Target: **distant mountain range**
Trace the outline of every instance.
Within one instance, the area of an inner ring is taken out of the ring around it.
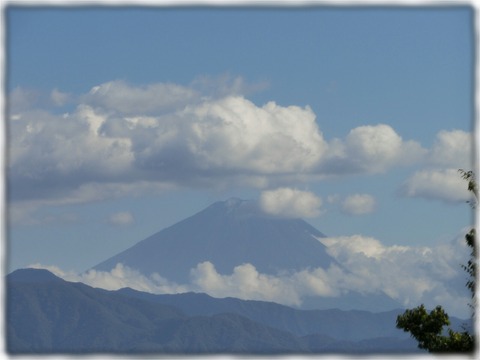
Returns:
[[[253,265],[259,273],[275,275],[282,271],[290,273],[307,269],[321,268],[326,269],[333,263],[343,269],[343,266],[327,253],[326,248],[318,239],[326,236],[302,219],[288,219],[268,215],[261,210],[256,202],[232,198],[228,200],[216,202],[198,213],[156,233],[122,252],[94,266],[94,270],[111,271],[119,262],[148,276],[156,272],[163,277],[178,284],[187,284],[190,280],[190,271],[200,263],[207,261],[211,262],[220,274],[231,274],[236,266],[248,263]],[[370,294],[362,294],[352,291],[337,297],[310,296],[305,298],[302,305],[302,309],[324,309],[334,307],[346,310],[354,309],[373,311],[383,311],[400,308],[401,304],[384,293]]]
[[[202,294],[153,295],[126,288],[118,291],[108,291],[62,280],[46,270],[34,269],[22,269],[7,275],[7,351],[13,354],[84,353],[118,353],[211,354],[215,353],[270,354],[349,353],[418,353],[416,342],[395,327],[395,318],[401,310],[379,313],[360,311],[318,310],[300,310],[269,302],[240,300],[232,298],[218,299]],[[462,321],[452,319],[459,326]]]

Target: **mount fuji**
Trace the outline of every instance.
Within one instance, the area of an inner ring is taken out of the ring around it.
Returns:
[[[249,262],[261,273],[274,274],[283,270],[291,270],[298,271],[306,268],[327,267],[335,260],[326,253],[326,247],[314,237],[324,237],[326,236],[301,219],[286,219],[270,216],[262,212],[255,202],[232,198],[226,201],[217,202],[196,214],[153,235],[96,266],[96,270],[109,270],[119,263],[138,270],[147,275],[156,272],[172,281],[181,283],[188,281],[189,271],[203,261],[210,261],[220,273],[231,273],[236,266]]]
[[[169,280],[178,284],[189,283],[191,270],[201,263],[207,261],[213,264],[218,273],[231,274],[235,267],[245,264],[252,264],[259,273],[275,275],[319,268],[326,269],[333,264],[343,268],[333,257],[328,254],[326,246],[318,240],[326,236],[302,219],[283,218],[266,214],[262,211],[257,202],[233,198],[217,202],[194,215],[158,232],[120,253],[96,265],[93,269],[108,272],[120,263],[147,276],[156,273]],[[365,295],[353,292],[336,297],[305,297],[302,308],[327,308],[354,309],[374,311],[384,311],[402,307],[400,304],[385,294],[373,294]]]

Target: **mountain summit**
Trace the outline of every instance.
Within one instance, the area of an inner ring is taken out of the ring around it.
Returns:
[[[315,238],[326,236],[301,219],[290,219],[274,217],[263,212],[254,201],[232,198],[225,201],[217,202],[196,214],[156,233],[126,250],[97,265],[94,269],[109,271],[119,262],[148,276],[155,272],[171,281],[182,283],[188,282],[190,270],[205,261],[210,261],[221,274],[231,274],[235,267],[247,263],[253,264],[260,273],[276,274],[280,271],[298,271],[303,269],[320,267],[327,268],[335,260],[327,254],[326,247]]]

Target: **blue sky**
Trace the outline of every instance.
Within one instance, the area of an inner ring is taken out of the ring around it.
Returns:
[[[455,241],[473,221],[465,187],[455,170],[459,168],[471,169],[474,61],[473,10],[467,6],[450,7],[424,7],[172,8],[64,8],[6,7],[7,33],[7,98],[9,102],[8,141],[8,270],[35,264],[52,265],[79,273],[216,201],[234,197],[259,200],[270,196],[278,201],[276,210],[296,209],[297,214],[331,237],[359,236],[378,240],[384,246],[435,247]]]

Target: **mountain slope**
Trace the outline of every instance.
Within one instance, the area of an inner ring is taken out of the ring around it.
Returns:
[[[327,267],[336,261],[326,253],[325,246],[313,237],[325,237],[322,233],[301,219],[284,219],[268,216],[260,211],[254,202],[235,199],[231,199],[223,202],[217,202],[200,212],[151,236],[119,254],[97,265],[94,269],[110,271],[118,263],[134,268],[146,275],[156,272],[171,281],[182,283],[188,282],[190,269],[205,261],[211,261],[221,274],[231,274],[235,266],[247,263],[253,264],[260,273],[275,274],[281,270],[300,270],[310,267]]]

